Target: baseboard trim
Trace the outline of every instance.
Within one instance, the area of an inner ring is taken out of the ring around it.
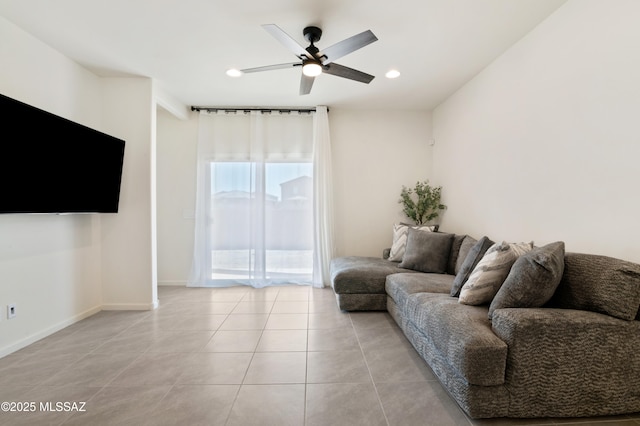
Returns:
[[[155,310],[158,306],[158,301],[156,301],[149,303],[115,304],[102,304],[102,310],[108,311],[127,310]]]
[[[70,318],[29,336],[15,343],[0,348],[0,358],[24,348],[52,334],[101,311],[132,310],[154,310],[158,308],[159,304],[157,299],[151,303],[121,304],[105,304],[93,307],[85,311]]]
[[[185,287],[187,286],[187,282],[185,281],[158,281],[157,284],[159,286],[178,286]]]
[[[84,319],[101,311],[103,307],[97,306],[87,310],[68,319],[60,322],[39,332],[33,334],[15,343],[0,349],[0,358],[24,348],[48,336],[69,326]]]

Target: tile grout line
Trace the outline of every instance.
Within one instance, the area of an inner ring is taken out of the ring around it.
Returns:
[[[307,422],[307,418],[308,384],[309,360],[309,337],[310,315],[311,300],[310,295],[307,301],[307,318],[306,339],[305,366],[304,394],[303,415],[303,425],[306,426]]]
[[[275,305],[277,298],[280,293],[280,289],[277,290],[274,302],[271,306],[268,313],[267,320],[264,325],[260,331],[260,336],[257,341],[256,344],[251,353],[251,357],[248,364],[233,400],[230,406],[228,414],[224,424],[228,425],[230,421],[232,415],[233,409],[238,400],[238,397],[243,387],[248,385],[244,383],[252,363],[255,357],[259,343],[263,336],[265,331],[266,325]],[[240,302],[249,292],[248,292],[236,303],[236,308]],[[233,310],[227,315],[227,317],[232,314]],[[224,322],[218,328],[217,332]]]
[[[382,412],[387,426],[391,426],[385,410],[383,405],[381,399],[376,383],[374,379],[366,356],[361,344],[360,337],[356,330],[351,313],[348,313],[350,322],[357,340],[359,348],[363,358],[376,395],[377,400]]]
[[[241,380],[232,402],[229,407],[229,408],[224,424],[226,425],[229,423],[233,409],[237,401],[239,395],[249,367],[255,353],[255,347],[254,350],[247,366],[247,370],[245,370],[242,380]],[[217,328],[209,341],[205,346],[211,341],[218,332],[222,326],[233,312],[233,311],[244,298],[248,293],[245,293],[236,303],[233,309],[228,313],[227,313],[225,318],[220,324]]]

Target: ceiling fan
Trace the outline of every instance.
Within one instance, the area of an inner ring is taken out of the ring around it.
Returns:
[[[302,66],[302,73],[300,87],[300,95],[305,95],[310,93],[316,76],[324,73],[357,81],[368,84],[374,79],[372,75],[332,62],[379,39],[369,30],[363,32],[341,41],[321,51],[313,44],[320,40],[322,33],[320,28],[314,26],[304,27],[303,34],[310,45],[304,48],[290,36],[275,24],[266,24],[261,26],[282,44],[296,55],[301,62],[287,63],[239,70],[243,73],[250,73]]]

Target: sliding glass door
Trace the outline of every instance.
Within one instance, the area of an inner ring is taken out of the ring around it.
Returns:
[[[210,263],[210,279],[221,284],[238,283],[249,284],[257,287],[281,283],[310,284],[312,279],[314,238],[313,221],[313,165],[309,162],[251,162],[218,161],[209,163],[210,183],[208,246],[211,252]]]
[[[242,284],[257,287],[285,283],[311,284],[320,287],[329,283],[329,264],[333,254],[331,155],[326,107],[320,106],[315,112],[263,110],[201,111],[198,122],[198,139],[193,263],[188,283],[190,287],[218,287]]]

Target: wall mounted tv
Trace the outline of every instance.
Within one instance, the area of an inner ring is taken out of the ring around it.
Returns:
[[[95,130],[0,94],[0,121],[2,128],[0,139],[0,213],[118,213],[125,141]]]

